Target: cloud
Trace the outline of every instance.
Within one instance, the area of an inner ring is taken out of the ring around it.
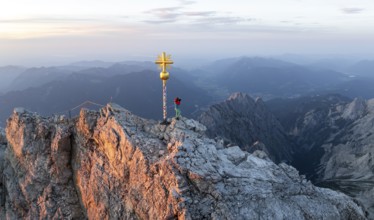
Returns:
[[[362,12],[363,11],[365,10],[362,8],[356,8],[352,7],[350,8],[343,8],[340,10],[344,13],[349,14],[357,14]]]
[[[176,0],[179,2],[183,5],[189,5],[197,3],[195,2],[197,1],[187,0]]]
[[[150,19],[144,20],[142,21],[146,23],[156,24],[167,23],[171,23],[175,22],[179,19],[185,19],[189,17],[206,17],[211,16],[217,13],[218,12],[212,11],[181,11],[185,8],[183,7],[169,7],[165,8],[157,8],[143,12],[146,14],[154,17],[154,19]]]
[[[157,8],[146,11],[145,13],[168,13],[172,12],[177,11],[183,8],[184,7],[165,7],[163,8]]]
[[[154,20],[145,20],[142,22],[151,23],[155,23],[153,24],[162,23],[169,23],[174,22],[176,21],[178,17],[182,15],[179,11],[183,7],[168,7],[166,8],[158,8],[154,9],[144,12],[146,14],[156,17],[156,19]]]
[[[212,16],[210,17],[206,17],[200,18],[196,20],[196,23],[203,24],[234,24],[246,22],[253,21],[256,19],[248,18],[239,17],[223,16]]]
[[[64,36],[79,36],[95,34],[106,35],[120,32],[125,33],[129,33],[138,31],[141,29],[129,23],[122,22],[124,18],[122,17],[116,17],[103,19],[99,19],[66,17],[35,17],[33,18],[11,19],[0,19],[0,39],[27,39],[51,37]]]
[[[210,16],[215,14],[218,12],[212,11],[198,11],[194,12],[184,12],[183,14],[186,16]]]
[[[143,20],[144,23],[155,24],[161,24],[168,23],[172,23],[176,22],[176,19],[164,19],[162,20]]]
[[[143,20],[143,22],[151,24],[155,24],[174,23],[183,20],[186,25],[186,23],[195,24],[205,25],[214,24],[233,24],[252,21],[256,19],[250,19],[241,17],[225,16],[221,16],[218,11],[183,11],[184,7],[169,7],[165,8],[157,8],[143,12],[148,15],[152,18]]]
[[[215,25],[234,24],[252,22],[256,19],[236,16],[228,16],[227,13],[223,13],[223,14],[218,11],[189,11],[183,6],[179,6],[177,7],[173,7],[157,8],[149,10],[144,12],[149,18],[143,19],[142,18],[142,22],[150,24],[180,23],[184,25],[196,25],[197,28],[205,27],[209,25]]]

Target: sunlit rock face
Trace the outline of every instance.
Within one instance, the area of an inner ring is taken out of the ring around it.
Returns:
[[[5,132],[1,127],[0,129],[0,174],[4,174],[3,173],[4,167],[4,158],[5,150],[7,145],[7,141],[5,136]],[[5,204],[5,192],[4,181],[3,175],[1,175],[0,178],[0,210]],[[4,212],[5,211],[0,211],[0,219],[5,219]]]
[[[329,190],[316,187],[299,175],[295,169],[283,163],[277,165],[270,161],[262,151],[256,151],[252,154],[243,151],[238,147],[228,147],[205,136],[206,127],[195,121],[185,118],[170,121],[170,125],[161,125],[157,122],[143,119],[112,103],[98,112],[83,110],[78,118],[69,121],[64,118],[42,118],[35,114],[22,110],[16,110],[9,120],[6,131],[9,145],[6,150],[4,171],[6,179],[6,205],[1,207],[1,217],[5,216],[9,219],[137,219],[321,219],[365,219],[364,211],[346,195]]]
[[[6,189],[6,203],[2,208],[7,219],[69,219],[78,218],[84,214],[79,202],[79,198],[75,187],[71,165],[71,130],[68,121],[64,118],[43,118],[35,114],[26,111],[22,109],[15,109],[12,117],[8,119],[6,131],[6,136],[8,140],[8,147],[5,152],[4,170],[3,172]]]

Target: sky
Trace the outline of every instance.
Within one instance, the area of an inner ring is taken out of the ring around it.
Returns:
[[[0,65],[54,65],[83,60],[100,60],[111,61],[134,60],[154,60],[160,52],[165,51],[177,59],[198,62],[203,60],[237,56],[264,56],[286,54],[324,54],[372,56],[374,49],[374,0],[209,0],[161,0],[157,1],[145,0],[66,0],[62,1],[50,0],[0,0]]]

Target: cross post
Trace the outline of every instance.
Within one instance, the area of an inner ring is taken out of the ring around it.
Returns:
[[[166,53],[164,51],[162,54],[158,56],[157,61],[156,59],[155,64],[158,64],[162,71],[160,74],[160,79],[162,80],[163,88],[163,123],[167,123],[167,90],[166,83],[169,78],[169,74],[167,71],[167,69],[169,69],[171,64],[173,64],[173,62],[171,59],[171,55],[166,55]]]

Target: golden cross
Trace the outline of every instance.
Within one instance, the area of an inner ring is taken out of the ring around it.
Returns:
[[[162,68],[162,72],[166,72],[166,69],[170,68],[170,64],[173,64],[173,61],[171,59],[171,55],[166,55],[166,54],[164,51],[162,54],[158,56],[157,61],[156,59],[155,64],[159,64],[160,68]]]

